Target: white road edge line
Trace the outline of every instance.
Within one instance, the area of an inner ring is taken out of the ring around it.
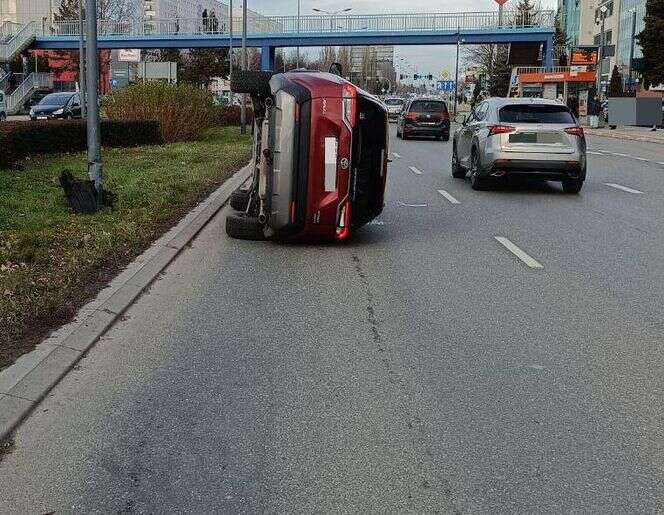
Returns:
[[[419,169],[413,166],[410,166],[409,168],[413,173],[417,175],[421,175],[422,173]]]
[[[605,185],[610,187],[630,193],[635,194],[644,194],[644,192],[624,186],[614,183],[605,183]]]
[[[447,199],[450,203],[455,204],[460,204],[460,202],[454,197],[451,194],[444,190],[437,190],[439,194],[440,194]]]
[[[536,260],[514,244],[508,239],[504,237],[500,236],[495,236],[495,239],[524,263],[529,267],[535,269],[544,269],[543,265]]]
[[[400,157],[401,159],[401,155],[395,152],[392,152],[392,154],[394,157],[399,159]]]

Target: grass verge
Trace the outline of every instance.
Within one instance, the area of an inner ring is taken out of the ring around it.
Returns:
[[[54,328],[65,323],[128,263],[250,159],[251,141],[234,128],[212,128],[201,141],[124,149],[106,149],[103,154],[106,187],[118,195],[117,205],[112,209],[90,216],[72,214],[65,203],[64,194],[58,183],[59,172],[66,168],[85,176],[85,156],[81,154],[37,158],[28,162],[22,171],[0,170],[0,370],[14,362],[17,357],[29,351]]]

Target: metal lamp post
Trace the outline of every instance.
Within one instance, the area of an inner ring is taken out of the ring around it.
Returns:
[[[458,26],[457,31],[456,58],[455,67],[454,104],[454,117],[457,113],[458,103],[458,89],[459,67],[459,58],[460,44],[464,41],[460,37],[460,30]]]
[[[301,5],[301,0],[298,0],[297,5],[297,36],[299,41],[300,36],[300,32],[301,28],[300,27]],[[300,49],[299,44],[296,48],[296,68],[299,68],[300,64]],[[284,61],[285,63],[285,58]]]
[[[246,46],[247,30],[247,0],[243,0],[242,15],[242,38],[241,61],[241,68],[246,71],[247,67],[247,50]],[[243,93],[241,103],[241,134],[246,134],[246,94]]]
[[[606,5],[599,8],[599,15],[601,19],[601,25],[600,44],[598,55],[598,61],[596,75],[597,73],[596,83],[597,81],[597,96],[604,97],[601,93],[601,79],[602,69],[603,53],[605,42],[605,21],[607,9]],[[598,24],[600,20],[596,20]]]
[[[346,8],[335,11],[329,11],[317,8],[313,8],[312,11],[323,14],[326,14],[330,16],[330,32],[334,32],[334,17],[342,13],[349,12],[353,9],[351,8]]]
[[[82,2],[79,1],[79,87],[81,103],[81,116],[85,119],[87,115],[86,96],[86,78],[85,55],[85,49],[84,10]]]
[[[637,15],[636,10],[633,10],[632,15],[631,37],[630,44],[630,49],[629,62],[628,73],[629,87],[631,92],[633,89],[632,74],[632,70],[634,55],[635,36],[636,26],[636,17]]]
[[[229,0],[229,79],[232,74],[233,70],[233,0]],[[231,94],[231,100],[232,98],[232,92]]]
[[[99,89],[99,60],[97,44],[97,9],[96,0],[86,0],[86,24],[87,28],[86,45],[86,56],[87,64],[86,68],[87,80],[88,115],[87,117],[88,175],[93,182],[97,191],[97,209],[103,205],[103,174],[100,141],[100,121],[98,87]]]

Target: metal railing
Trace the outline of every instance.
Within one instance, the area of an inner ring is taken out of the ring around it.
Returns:
[[[555,66],[548,69],[546,67],[526,66],[520,66],[514,68],[516,74],[545,73],[565,73],[570,72],[570,66]]]
[[[35,91],[39,89],[53,89],[54,81],[54,76],[50,73],[30,73],[27,77],[11,94],[7,95],[7,110],[8,114],[16,114],[20,109],[27,97]]]
[[[308,15],[299,17],[295,16],[283,16],[253,17],[247,20],[249,35],[272,34],[301,34],[379,32],[417,32],[451,30],[541,28],[550,28],[554,26],[555,13],[549,9],[533,14],[525,15],[515,11],[504,11],[502,24],[499,23],[497,11],[466,13],[427,13],[360,15]],[[99,20],[99,34],[103,36],[185,35],[192,34],[228,34],[229,19],[226,15],[218,18],[166,19],[126,20],[122,21]],[[45,35],[64,36],[75,36],[79,34],[78,20],[57,21],[45,29]],[[241,17],[233,17],[234,27],[241,27]]]
[[[36,36],[36,26],[34,22],[31,22],[26,25],[22,26],[8,35],[4,42],[0,46],[0,62],[10,61],[12,59],[19,53],[29,46]],[[2,26],[4,29],[7,24]]]

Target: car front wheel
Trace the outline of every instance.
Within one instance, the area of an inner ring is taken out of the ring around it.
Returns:
[[[582,188],[584,181],[579,179],[575,179],[571,180],[563,180],[562,184],[563,192],[571,194],[575,194],[579,193]]]

